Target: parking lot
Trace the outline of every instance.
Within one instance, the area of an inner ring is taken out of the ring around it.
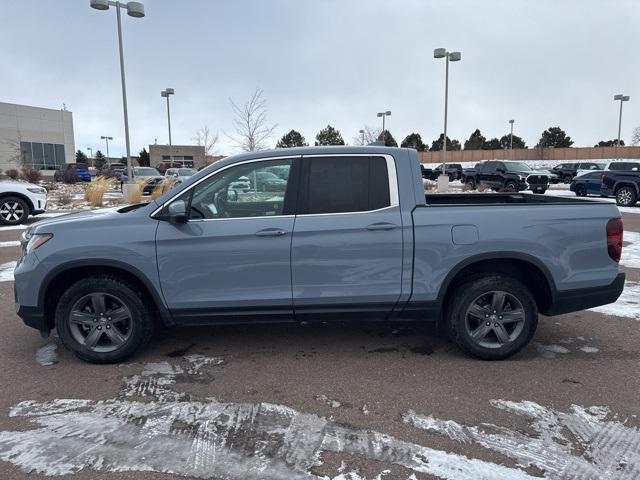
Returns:
[[[0,310],[2,326],[0,416],[0,479],[33,478],[56,475],[80,479],[222,478],[235,479],[283,478],[405,479],[640,478],[640,407],[638,403],[640,355],[640,214],[623,212],[627,245],[621,262],[627,274],[627,288],[616,305],[552,318],[542,317],[534,341],[522,352],[506,362],[485,362],[466,358],[429,324],[348,323],[298,326],[226,326],[161,331],[143,352],[125,364],[97,366],[81,362],[64,350],[54,335],[44,340],[14,314],[12,268],[19,255],[20,227],[0,228]]]

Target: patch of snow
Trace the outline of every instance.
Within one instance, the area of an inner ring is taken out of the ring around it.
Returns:
[[[595,347],[587,346],[582,346],[584,347],[580,347],[580,350],[586,353],[595,353],[599,352],[599,349]]]
[[[628,244],[624,245],[622,251],[622,255],[620,263],[625,266],[631,268],[640,268],[640,233],[632,231],[624,231],[623,236],[623,242]]]
[[[14,271],[16,267],[17,263],[16,261],[12,261],[0,264],[0,282],[14,281]]]
[[[640,282],[636,282],[626,281],[624,289],[621,295],[615,303],[596,307],[589,309],[591,311],[602,313],[613,316],[624,317],[640,320]]]
[[[342,406],[342,403],[334,399],[332,399],[323,394],[321,395],[316,395],[315,398],[316,400],[325,404],[331,408],[338,408]]]
[[[219,357],[209,357],[199,354],[190,354],[182,357],[191,363],[191,367],[186,372],[191,375],[199,374],[202,367],[209,365],[218,365],[222,364],[224,360]]]
[[[19,230],[23,230],[27,229],[30,225],[20,224],[18,225],[0,226],[0,231]]]
[[[544,358],[551,359],[555,358],[557,354],[565,354],[570,353],[568,349],[562,346],[553,344],[549,345],[545,345],[538,343],[534,343],[537,350]]]
[[[363,415],[365,415],[365,416],[370,414],[370,411],[367,404],[364,404],[361,410]]]
[[[57,348],[57,344],[51,343],[39,348],[36,352],[35,355],[36,362],[42,366],[50,366],[58,363]]]
[[[638,214],[640,214],[640,207],[618,207],[619,211],[623,213]]]

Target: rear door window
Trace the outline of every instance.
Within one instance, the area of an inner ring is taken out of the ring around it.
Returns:
[[[386,160],[382,157],[344,157],[309,157],[305,159],[305,165],[307,185],[300,190],[302,198],[300,213],[313,214],[324,214],[371,211],[390,206],[390,198],[389,177]]]
[[[618,171],[640,171],[640,163],[634,162],[612,162],[609,167],[609,170]]]

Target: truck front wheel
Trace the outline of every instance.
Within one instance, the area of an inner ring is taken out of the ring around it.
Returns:
[[[637,194],[634,188],[628,186],[624,186],[617,190],[616,195],[615,193],[616,199],[616,204],[619,206],[634,206],[637,201]]]
[[[475,179],[471,178],[470,178],[466,180],[466,185],[470,188],[468,189],[475,190],[476,188],[476,184]]]
[[[528,344],[536,331],[538,314],[535,301],[528,288],[517,279],[501,274],[478,274],[459,284],[448,298],[451,305],[447,310],[446,319],[451,339],[467,354],[483,360],[502,360],[514,355]]]
[[[70,286],[61,296],[55,312],[55,324],[62,343],[80,359],[93,363],[109,363],[120,362],[138,351],[151,337],[154,327],[150,309],[136,288],[123,279],[110,276],[94,276],[85,278]]]

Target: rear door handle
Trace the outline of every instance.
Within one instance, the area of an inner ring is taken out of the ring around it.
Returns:
[[[255,233],[256,236],[263,237],[273,237],[282,236],[288,233],[284,230],[277,228],[268,228],[259,231]]]
[[[366,229],[371,231],[382,230],[392,230],[398,227],[397,226],[397,225],[391,223],[381,222],[379,223],[375,223],[367,226]]]

